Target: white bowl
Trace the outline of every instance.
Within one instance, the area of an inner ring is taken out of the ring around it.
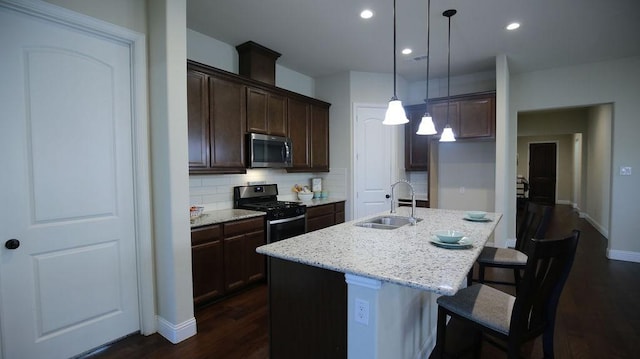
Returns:
[[[466,213],[469,218],[476,219],[483,219],[486,215],[487,213],[483,211],[468,211]]]
[[[312,199],[314,195],[314,193],[312,192],[298,192],[298,199],[302,201],[308,201]]]
[[[463,232],[452,230],[439,230],[434,232],[434,233],[439,240],[444,243],[458,243],[464,236]]]

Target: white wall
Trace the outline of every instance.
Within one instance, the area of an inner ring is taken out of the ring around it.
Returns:
[[[542,109],[609,103],[613,103],[612,161],[609,244],[608,253],[609,258],[636,261],[640,262],[640,239],[636,236],[640,231],[640,223],[633,214],[640,213],[640,193],[637,189],[637,171],[631,176],[620,176],[618,172],[619,166],[629,166],[633,168],[640,168],[640,143],[637,138],[640,128],[640,122],[637,117],[640,112],[640,102],[637,97],[640,92],[640,56],[612,61],[512,75],[510,83],[510,94],[509,121],[516,124],[518,112]],[[516,171],[505,171],[497,174],[515,182]],[[515,211],[515,202],[510,209]],[[515,144],[510,149],[515,152]]]
[[[583,180],[584,174],[582,173],[586,170],[583,167],[583,137],[581,133],[577,133],[573,135],[573,159],[574,167],[573,190],[573,204],[574,208],[581,212],[584,207],[583,200]]]
[[[481,210],[494,212],[495,206],[495,141],[483,142],[478,141],[470,142],[457,141],[449,143],[439,143],[438,188],[438,208],[464,210]]]
[[[187,28],[187,58],[217,68],[233,73],[238,74],[239,68],[238,55],[234,45],[228,44]],[[315,81],[313,78],[279,65],[276,62],[276,71],[275,86],[311,97],[315,97]]]
[[[340,182],[346,184],[346,188],[343,192],[346,199],[352,199],[352,187],[353,175],[352,170],[353,164],[352,127],[350,97],[350,78],[348,72],[345,72],[315,79],[317,98],[321,99],[332,104],[330,108],[329,119],[329,142],[331,171],[330,174],[341,173],[345,176]],[[347,200],[345,206],[345,220],[352,220],[352,200]]]
[[[149,30],[155,36],[150,36],[149,47],[149,60],[150,68],[149,77],[151,125],[151,160],[156,269],[158,331],[173,343],[177,343],[197,333],[193,307],[190,228],[186,209],[189,205],[188,176],[187,98],[186,89],[186,0],[162,0],[154,3],[149,12]]]
[[[611,131],[612,105],[608,104],[595,107],[589,110],[588,126],[589,140],[587,148],[587,165],[586,188],[587,195],[586,200],[586,209],[587,219],[606,237],[608,237],[609,223],[610,199],[611,169]]]

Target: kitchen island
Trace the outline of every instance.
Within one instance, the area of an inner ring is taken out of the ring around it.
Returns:
[[[260,247],[256,251],[269,256],[270,336],[271,357],[392,358],[427,358],[435,343],[436,306],[435,301],[438,295],[451,295],[466,284],[467,274],[501,217],[498,213],[488,213],[489,222],[475,222],[464,220],[465,211],[417,208],[415,215],[423,220],[412,226],[408,225],[391,230],[358,227],[354,224],[376,216],[363,218]],[[446,249],[433,245],[430,241],[433,232],[440,229],[461,230],[473,245],[467,249]],[[412,208],[400,207],[395,215],[408,216]]]

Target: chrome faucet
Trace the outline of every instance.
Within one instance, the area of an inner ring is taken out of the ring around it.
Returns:
[[[414,223],[415,225],[415,209],[416,207],[415,192],[414,188],[410,182],[406,180],[400,180],[391,185],[391,206],[390,213],[396,213],[395,205],[394,190],[395,186],[401,183],[405,183],[406,184],[410,187],[411,191],[411,214],[410,218],[412,226]]]

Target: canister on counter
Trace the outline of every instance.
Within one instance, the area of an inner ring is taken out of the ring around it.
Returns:
[[[314,194],[314,198],[321,198],[322,188],[322,178],[312,178],[311,181],[311,189]]]

